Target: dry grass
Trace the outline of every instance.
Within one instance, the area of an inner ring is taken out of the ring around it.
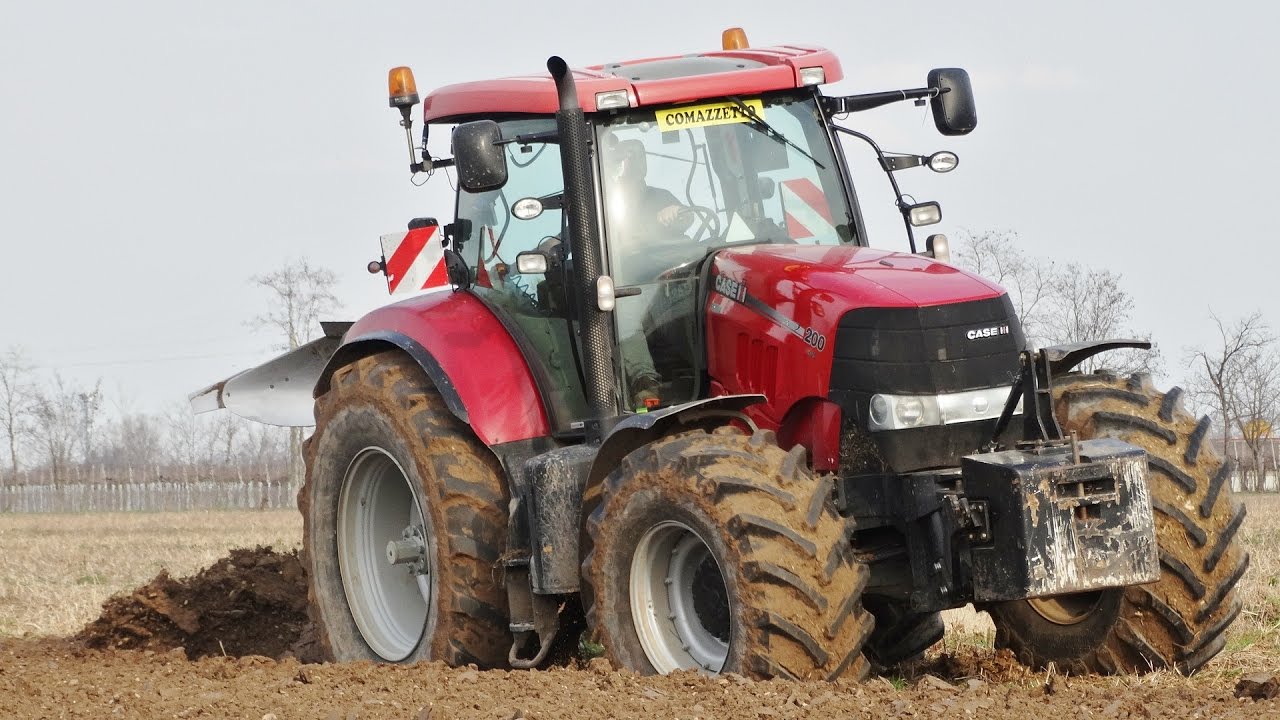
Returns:
[[[0,635],[70,635],[98,616],[102,603],[113,594],[144,584],[164,568],[176,576],[189,575],[211,564],[235,547],[271,545],[278,549],[298,548],[301,538],[301,518],[295,510],[168,513],[0,514]]]
[[[263,544],[286,550],[299,546],[302,522],[296,511],[189,513],[38,515],[0,515],[0,635],[69,635],[97,616],[102,602],[112,594],[141,585],[165,568],[176,576],[191,574],[224,556],[230,548]],[[1110,680],[1127,686],[1227,681],[1249,672],[1280,667],[1280,495],[1245,496],[1250,511],[1240,537],[1252,556],[1251,568],[1242,581],[1243,613],[1229,632],[1226,649],[1191,681],[1169,673]],[[994,631],[987,616],[968,609],[947,612],[949,631],[942,650],[983,652],[992,646]]]

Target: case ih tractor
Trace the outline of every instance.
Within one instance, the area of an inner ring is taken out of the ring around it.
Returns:
[[[376,310],[354,323],[326,324],[323,339],[192,396],[197,408],[224,407],[260,421],[316,427],[305,447],[307,478],[300,494],[312,616],[333,659],[535,667],[583,631],[617,665],[645,673],[695,669],[765,678],[854,678],[919,654],[943,635],[940,611],[972,603],[994,618],[997,642],[1031,665],[1114,674],[1166,667],[1192,672],[1218,653],[1241,606],[1233,590],[1249,561],[1235,541],[1245,510],[1231,498],[1228,469],[1208,446],[1208,423],[1185,413],[1178,389],[1161,395],[1146,379],[1074,372],[1079,363],[1103,350],[1144,344],[1120,340],[1029,350],[1005,290],[947,263],[945,237],[935,234],[918,250],[913,229],[940,221],[938,204],[906,202],[894,174],[920,164],[941,172],[956,166],[955,154],[887,154],[854,127],[853,114],[905,99],[928,105],[942,135],[963,135],[977,125],[969,78],[962,69],[933,70],[925,88],[829,96],[820,87],[842,77],[834,54],[808,46],[751,48],[737,29],[725,32],[722,50],[573,69],[554,56],[546,74],[445,86],[423,99],[421,156],[411,127],[418,96],[407,67],[391,71],[391,105],[401,111],[415,173],[454,169],[458,188],[453,222],[421,217],[384,241],[383,259],[370,264],[397,291],[442,287]],[[867,143],[877,154],[902,211],[910,253],[873,248],[840,137]],[[451,131],[452,159],[429,156],[426,138]]]

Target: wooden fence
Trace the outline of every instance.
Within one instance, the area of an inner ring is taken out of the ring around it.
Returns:
[[[283,480],[270,482],[250,480],[232,481],[193,481],[109,482],[66,484],[59,486],[47,484],[0,486],[0,512],[47,513],[129,511],[152,512],[158,511],[271,509],[296,507],[295,491]]]

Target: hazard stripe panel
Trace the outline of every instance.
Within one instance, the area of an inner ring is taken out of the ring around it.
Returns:
[[[800,178],[780,183],[782,200],[788,232],[791,238],[796,240],[818,236],[828,236],[836,233],[829,205],[822,190],[812,181],[806,178]]]
[[[439,226],[428,226],[403,232],[381,235],[381,241],[389,293],[393,295],[447,287],[449,283],[444,261],[443,247],[438,238]]]

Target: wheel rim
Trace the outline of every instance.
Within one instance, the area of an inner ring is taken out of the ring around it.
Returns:
[[[434,533],[424,517],[417,494],[399,463],[382,449],[373,447],[361,451],[352,461],[344,477],[337,513],[337,555],[346,598],[355,624],[371,650],[384,660],[394,662],[406,659],[420,643],[434,608],[431,577],[434,573],[435,556],[428,542]]]
[[[729,646],[731,609],[722,572],[706,542],[688,526],[674,521],[667,521],[650,528],[641,539],[633,556],[630,575],[630,598],[633,621],[642,647],[654,669],[663,674],[682,669],[695,669],[718,674],[725,665]]]
[[[1028,603],[1037,613],[1050,622],[1060,625],[1072,625],[1077,624],[1087,618],[1098,605],[1103,594],[1099,591],[1027,599]]]

